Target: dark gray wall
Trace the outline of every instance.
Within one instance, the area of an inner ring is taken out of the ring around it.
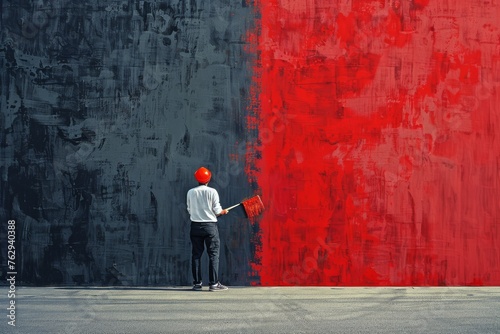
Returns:
[[[178,285],[191,284],[189,226],[185,205],[185,193],[194,185],[193,173],[201,164],[211,168],[215,175],[211,185],[219,190],[223,206],[230,206],[255,191],[245,175],[246,144],[256,135],[246,130],[251,80],[251,58],[244,52],[246,31],[252,27],[253,9],[240,0],[140,1],[15,1],[1,1],[0,90],[1,170],[2,268],[6,268],[6,220],[16,219],[18,280],[26,284],[69,284]],[[230,284],[249,284],[257,279],[251,273],[256,231],[240,209],[220,219],[222,249],[220,274],[223,282]]]

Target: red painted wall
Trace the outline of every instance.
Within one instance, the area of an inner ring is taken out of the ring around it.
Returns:
[[[500,3],[495,1],[441,0],[387,1],[334,0],[257,0],[260,19],[251,37],[258,57],[254,70],[254,108],[248,122],[259,131],[260,142],[256,143],[247,165],[249,177],[257,182],[267,209],[259,221],[260,241],[254,266],[263,285],[500,285],[500,170]]]

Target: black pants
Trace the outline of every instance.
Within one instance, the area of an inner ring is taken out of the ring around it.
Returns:
[[[192,266],[193,284],[200,284],[202,280],[201,267],[201,258],[203,254],[205,246],[206,246],[209,259],[209,284],[213,285],[219,282],[218,279],[219,255],[220,247],[220,241],[217,223],[200,223],[192,222],[191,225],[190,237],[192,245]]]

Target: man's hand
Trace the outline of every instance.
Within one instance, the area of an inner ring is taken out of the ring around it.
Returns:
[[[226,210],[224,208],[218,216],[220,216],[228,214],[229,210]]]

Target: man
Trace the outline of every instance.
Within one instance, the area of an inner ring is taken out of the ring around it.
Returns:
[[[218,192],[213,188],[207,186],[211,178],[211,173],[206,167],[201,167],[193,174],[200,185],[187,191],[187,209],[190,216],[191,224],[190,237],[192,244],[192,260],[193,290],[202,290],[201,259],[205,245],[209,258],[209,291],[221,291],[229,289],[220,283],[218,277],[220,242],[217,222],[217,217],[228,213],[228,210],[223,210],[219,202],[219,197]]]

